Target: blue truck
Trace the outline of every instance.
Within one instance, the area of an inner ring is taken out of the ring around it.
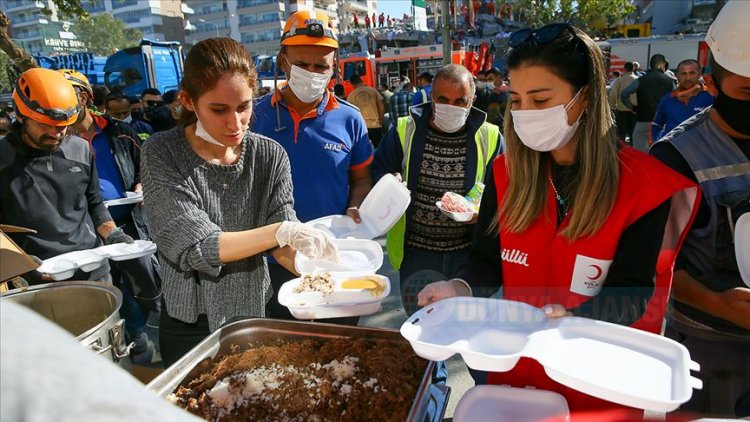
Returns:
[[[178,89],[183,73],[183,59],[182,48],[179,42],[160,42],[143,39],[138,46],[124,49],[108,57],[96,56],[91,53],[76,53],[67,55],[49,56],[34,56],[41,67],[53,69],[74,69],[86,75],[92,85],[106,85],[111,91],[119,90],[128,95],[139,96],[142,91],[147,88],[158,88],[162,93],[172,89]]]
[[[111,90],[119,90],[128,95],[139,95],[145,88],[156,88],[163,92],[174,89],[178,89],[183,73],[183,58],[182,48],[179,42],[160,42],[144,39],[139,46],[121,50],[107,58],[104,70],[104,83]]]

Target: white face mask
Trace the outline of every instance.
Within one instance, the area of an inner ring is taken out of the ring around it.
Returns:
[[[221,143],[214,138],[206,131],[201,122],[200,119],[197,119],[196,128],[195,135],[199,137],[209,143],[219,146],[224,147],[228,147]],[[196,117],[197,118],[197,114]]]
[[[326,90],[331,74],[325,74],[310,72],[295,65],[291,65],[291,70],[288,84],[297,98],[304,103],[311,103],[321,98]]]
[[[477,82],[477,88],[482,89],[493,89],[494,87],[494,83],[490,81],[479,81],[481,82]]]
[[[467,108],[460,107],[447,104],[433,103],[434,107],[434,122],[436,127],[442,131],[448,133],[453,133],[458,131],[464,126],[470,111],[471,105]]]
[[[132,115],[128,115],[127,117],[122,120],[124,122],[130,124],[132,121]]]
[[[536,151],[545,152],[560,149],[569,143],[579,125],[583,112],[573,125],[569,125],[567,112],[582,92],[581,88],[566,106],[560,105],[540,110],[511,110],[514,128],[520,139],[526,146]]]

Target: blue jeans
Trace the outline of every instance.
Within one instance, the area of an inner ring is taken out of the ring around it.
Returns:
[[[418,311],[417,300],[417,295],[427,284],[437,281],[448,280],[454,277],[464,264],[468,263],[469,249],[452,252],[435,252],[414,248],[405,248],[404,257],[399,273],[402,305],[408,316]]]

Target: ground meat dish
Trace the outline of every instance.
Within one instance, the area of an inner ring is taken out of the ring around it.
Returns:
[[[252,347],[248,350],[217,358],[206,365],[207,371],[170,395],[169,399],[192,413],[212,421],[288,420],[293,421],[338,421],[385,420],[402,421],[406,419],[426,369],[427,362],[415,355],[409,345],[378,340],[350,339],[309,340]]]

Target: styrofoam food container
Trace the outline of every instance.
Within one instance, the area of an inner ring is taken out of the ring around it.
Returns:
[[[443,206],[441,201],[438,201],[435,203],[437,207],[442,213],[455,221],[460,222],[467,222],[471,220],[476,214],[475,212],[454,212],[446,210]]]
[[[36,270],[49,275],[54,281],[66,280],[73,276],[76,270],[80,269],[85,272],[90,272],[102,266],[107,257],[98,254],[95,250],[90,250],[75,251],[63,254],[44,260],[41,266]]]
[[[66,280],[70,278],[75,274],[77,267],[74,262],[61,259],[50,258],[44,261],[37,269],[38,272],[49,275],[53,280],[58,281]]]
[[[742,278],[748,287],[750,287],[750,212],[740,215],[740,217],[735,225],[735,237],[734,241],[735,245],[735,250],[738,267]]]
[[[401,335],[408,340],[417,354],[429,360],[444,360],[459,352],[467,365],[476,370],[503,372],[511,370],[521,357],[533,358],[543,365],[547,374],[551,379],[587,394],[606,400],[633,407],[652,411],[667,412],[674,410],[691,398],[693,388],[701,388],[702,382],[690,375],[690,370],[699,371],[699,365],[691,360],[687,349],[671,339],[636,329],[586,318],[568,317],[553,319],[547,318],[541,309],[520,302],[472,297],[455,297],[442,300],[423,308],[408,318],[401,328]]]
[[[338,248],[340,261],[337,263],[332,261],[312,260],[297,252],[295,259],[295,267],[300,274],[324,271],[332,272],[351,271],[373,273],[379,270],[383,263],[383,250],[379,243],[371,240],[361,239],[336,239],[335,242]]]
[[[121,198],[105,201],[104,200],[104,205],[107,207],[121,205],[133,204],[137,204],[143,202],[143,194],[141,193],[131,192],[129,191],[124,193],[127,195],[123,198]]]
[[[74,275],[76,270],[80,269],[85,272],[90,272],[102,266],[108,257],[114,261],[120,261],[138,258],[152,254],[156,251],[156,244],[150,241],[138,240],[131,244],[121,243],[102,246],[97,248],[71,252],[63,254],[44,260],[37,271],[49,275],[54,281],[59,281],[68,279]]]
[[[383,300],[390,294],[390,282],[388,277],[371,273],[353,272],[335,272],[330,275],[335,284],[334,291],[328,295],[316,292],[294,293],[293,289],[301,282],[302,278],[296,278],[283,284],[279,292],[278,299],[280,304],[287,307],[295,318],[303,320],[335,318],[368,315],[380,311]],[[372,277],[377,278],[384,288],[383,293],[374,297],[370,291],[364,290],[342,289],[340,283],[348,278]]]
[[[335,215],[322,217],[305,223],[317,228],[328,231],[336,238],[343,239],[349,238],[364,239],[373,239],[383,235],[394,226],[405,212],[411,202],[411,195],[409,190],[391,174],[386,174],[372,188],[359,208],[361,223],[355,223],[353,219],[346,215]]]
[[[471,388],[462,396],[455,409],[453,419],[457,422],[471,422],[485,420],[491,420],[497,422],[530,422],[541,421],[551,418],[569,418],[569,409],[565,398],[561,395],[552,391],[494,385],[480,385]]]
[[[143,240],[135,240],[132,244],[122,243],[118,243],[104,246],[94,249],[97,253],[106,257],[114,261],[121,261],[139,258],[153,254],[156,251],[157,247],[154,242]]]

